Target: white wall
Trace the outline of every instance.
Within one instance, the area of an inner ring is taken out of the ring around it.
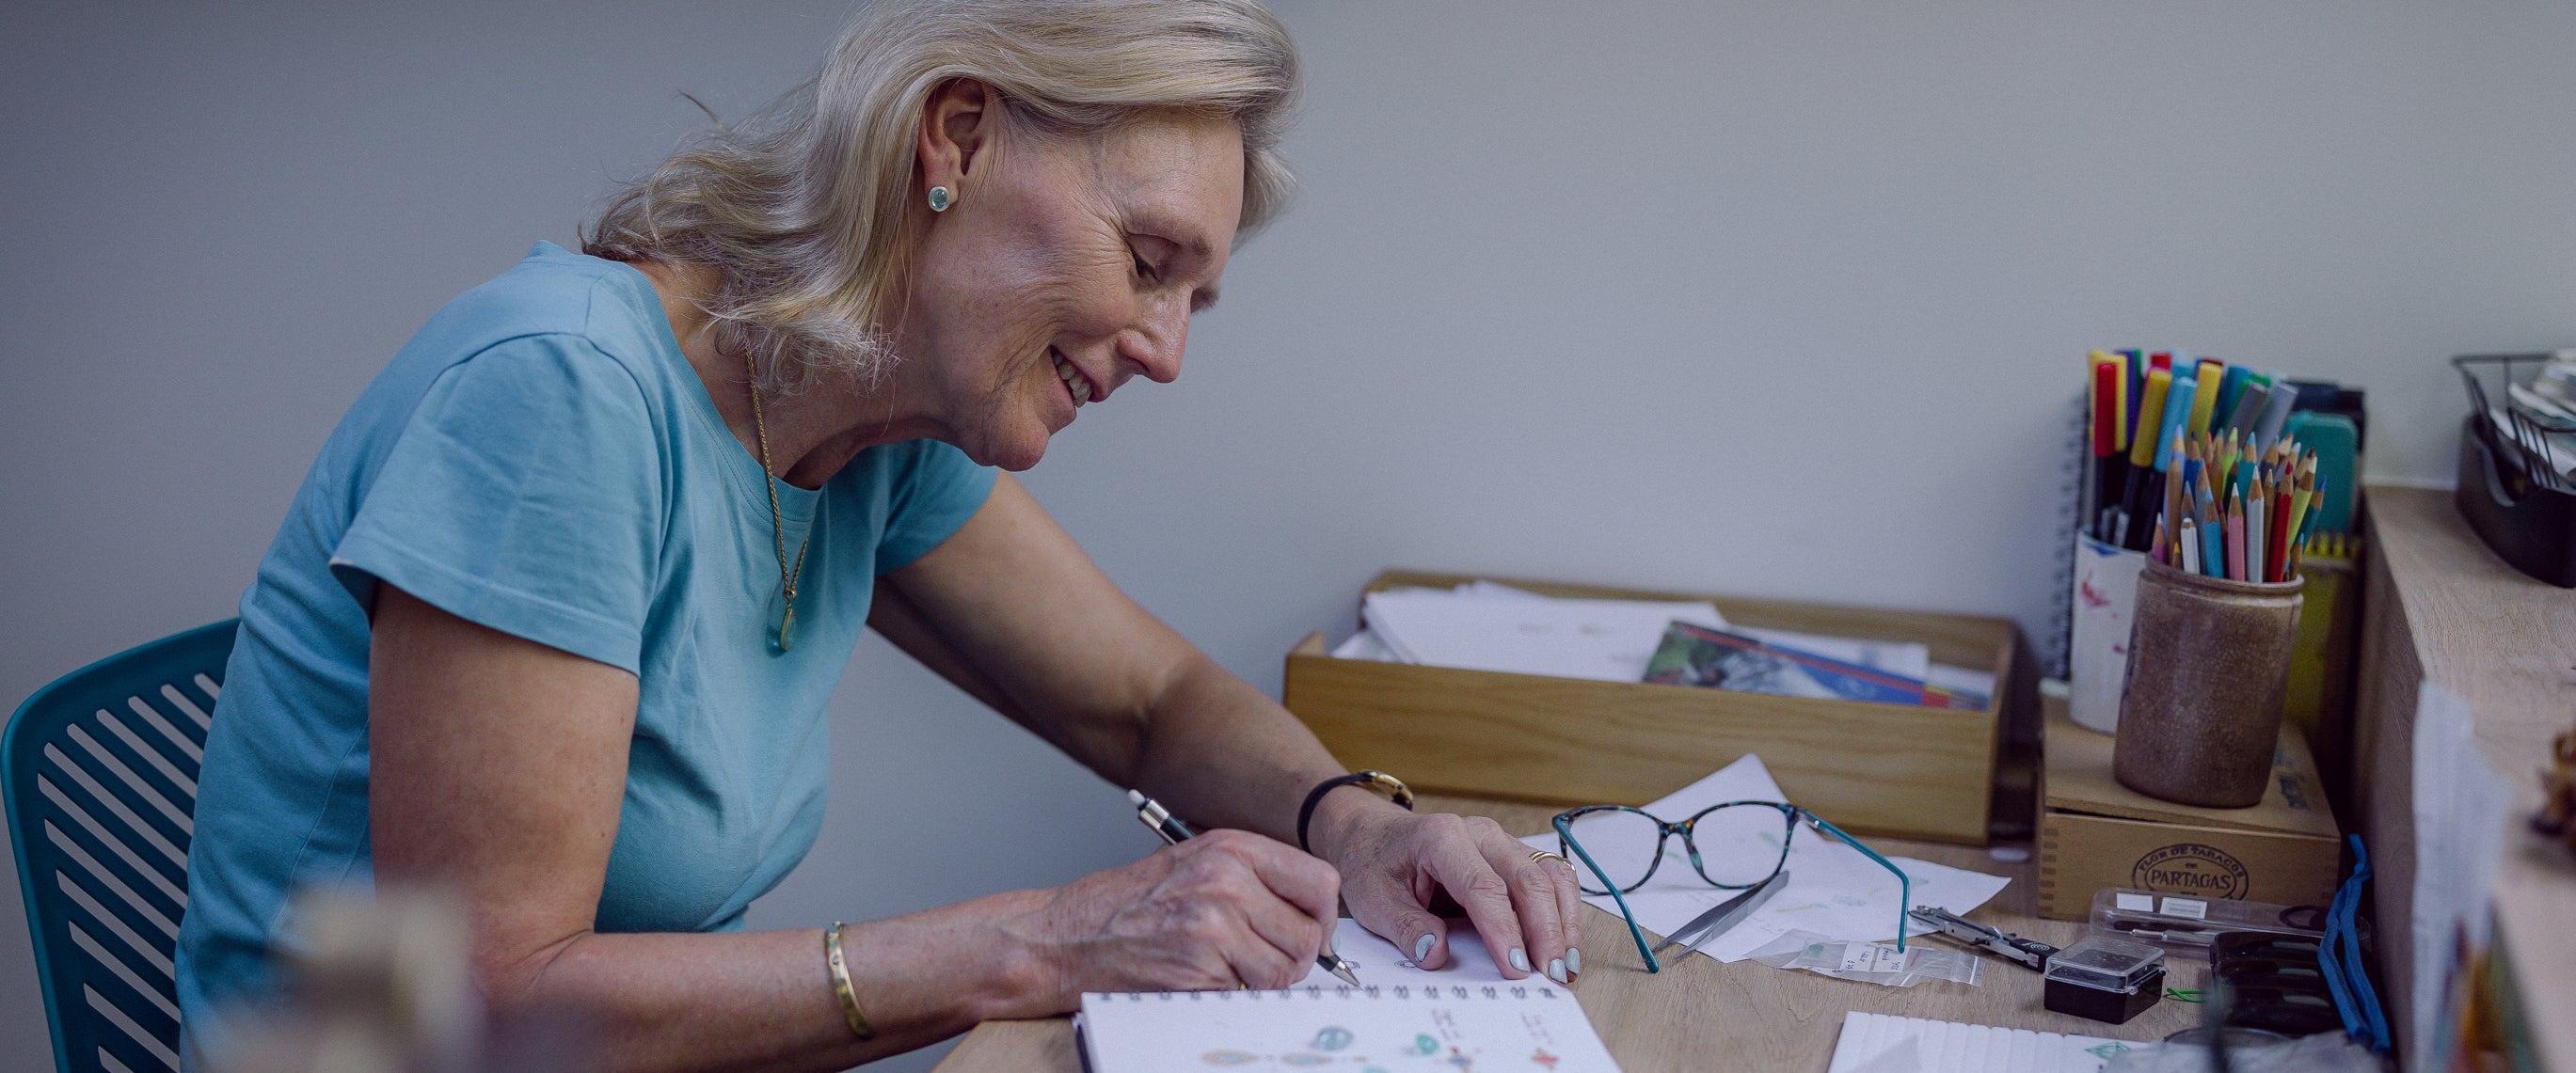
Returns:
[[[2084,348],[2138,342],[2187,348],[2369,387],[2375,474],[2444,478],[2460,403],[2444,355],[2576,341],[2576,65],[2576,7],[2539,3],[1493,3],[1282,3],[1310,66],[1309,114],[1289,147],[1307,183],[1300,207],[1236,258],[1223,308],[1199,324],[1186,379],[1089,409],[1027,481],[1116,578],[1234,670],[1275,689],[1279,653],[1307,629],[1344,625],[1359,582],[1392,564],[1992,613],[2044,624],[2054,453]],[[0,8],[0,355],[0,698],[10,702],[98,654],[228,614],[308,460],[351,397],[436,305],[507,266],[537,237],[567,241],[612,178],[646,166],[697,120],[681,89],[732,116],[802,76],[846,9],[840,0],[739,3],[19,5]],[[835,807],[815,857],[756,913],[774,926],[898,912],[1122,862],[1151,845],[1101,784],[872,643],[841,692]],[[46,1045],[19,913],[0,903],[0,1055],[38,1055]]]

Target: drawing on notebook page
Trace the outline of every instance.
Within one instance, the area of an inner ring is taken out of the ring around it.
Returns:
[[[1503,982],[1489,985],[1306,986],[1274,991],[1085,994],[1076,1032],[1089,1069],[1102,1073],[1189,1068],[1264,1073],[1283,1070],[1327,1069],[1344,1073],[1618,1073],[1615,1065],[1571,992],[1550,986]]]

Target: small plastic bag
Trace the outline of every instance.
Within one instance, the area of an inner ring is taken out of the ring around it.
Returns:
[[[1778,968],[1799,969],[1834,977],[1906,988],[1927,980],[1950,980],[1977,987],[1981,982],[1983,963],[1979,958],[1958,950],[1913,943],[1901,953],[1893,943],[1837,940],[1806,931],[1793,930],[1750,952],[1749,958]]]

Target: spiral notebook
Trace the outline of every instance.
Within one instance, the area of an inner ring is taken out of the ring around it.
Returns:
[[[1431,985],[1361,987],[1308,985],[1277,991],[1142,993],[1086,993],[1076,1023],[1079,1050],[1089,1073],[1170,1073],[1174,1071],[1375,1070],[1384,1073],[1618,1073],[1612,1060],[1574,996],[1560,987],[1528,984]]]

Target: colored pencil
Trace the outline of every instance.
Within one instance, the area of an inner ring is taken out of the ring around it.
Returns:
[[[2245,575],[2245,530],[2246,518],[2243,499],[2231,498],[2228,503],[2227,532],[2227,567],[2224,577],[2241,580]]]
[[[2264,577],[2264,560],[2263,556],[2264,536],[2273,532],[2262,525],[2264,509],[2273,500],[2265,492],[2258,475],[2253,484],[2246,485],[2246,582],[2261,582]]]
[[[2289,521],[2289,528],[2294,535],[2302,530],[2313,501],[2315,474],[2314,455],[2306,455],[2295,477]]]
[[[2179,525],[2182,514],[2184,484],[2181,476],[2182,454],[2178,450],[2168,461],[2163,484],[2163,518],[2157,543],[2160,552],[2166,551],[2167,538],[2178,538],[2180,533]],[[2168,561],[2176,563],[2180,561],[2177,555]]]
[[[2271,568],[2270,582],[2285,582],[2289,580],[2286,570],[2290,541],[2293,534],[2292,507],[2293,494],[2286,482],[2275,483],[2266,517],[2272,519],[2267,547],[2266,562]]]
[[[2203,559],[2204,573],[2216,577],[2224,577],[2226,572],[2225,537],[2225,518],[2213,508],[2204,510],[2202,534],[2204,544]]]

